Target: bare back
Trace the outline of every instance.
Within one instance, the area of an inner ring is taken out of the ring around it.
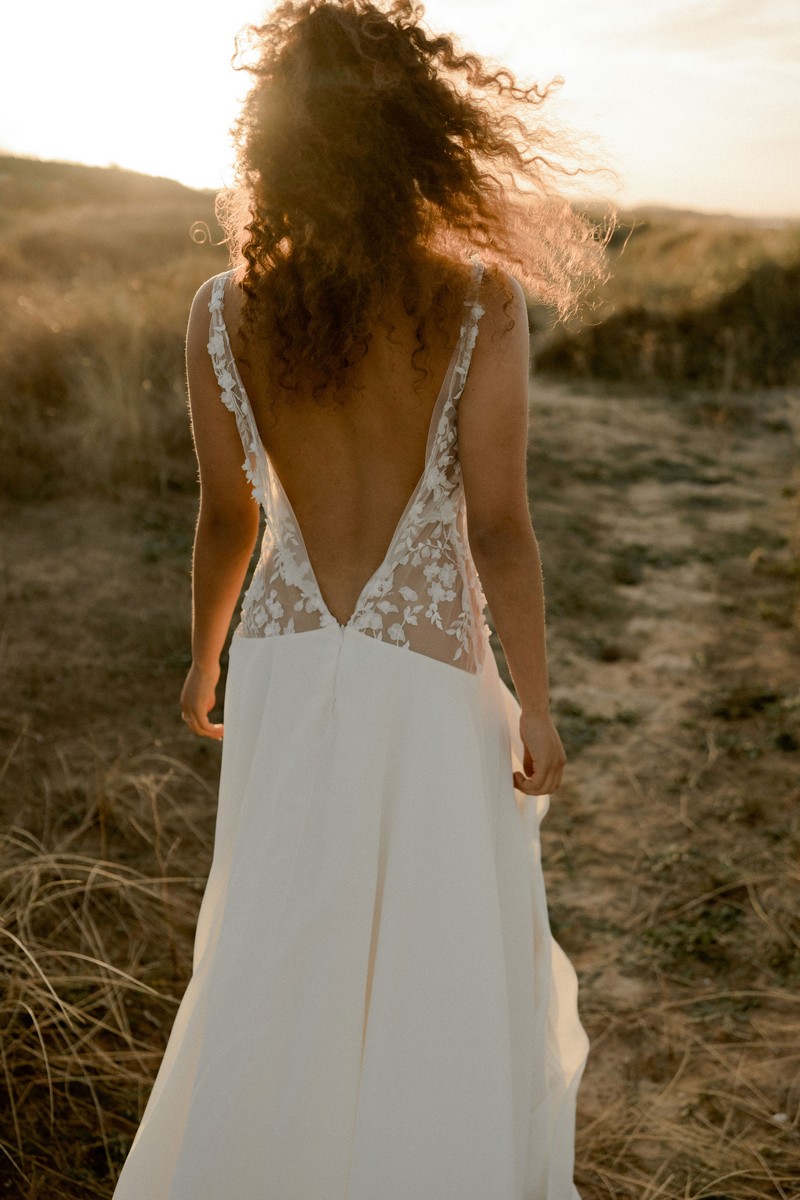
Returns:
[[[421,384],[411,364],[417,321],[397,303],[387,310],[354,377],[355,390],[342,404],[324,404],[294,391],[287,395],[256,376],[243,360],[238,365],[263,445],[296,514],[325,603],[335,618],[344,624],[352,613],[365,582],[380,564],[407,502],[422,472],[432,414],[458,340],[463,304],[457,300],[440,331],[426,348],[424,364],[428,372]],[[232,279],[224,289],[224,319],[235,346],[241,311],[241,292]],[[469,287],[469,274],[458,264],[462,295]]]
[[[282,406],[263,434],[234,354],[225,316],[225,289],[232,272],[217,276],[210,289],[208,352],[224,406],[234,415],[245,458],[242,465],[266,520],[259,559],[243,602],[237,636],[263,638],[325,629],[352,630],[476,673],[486,659],[489,632],[484,617],[485,601],[469,547],[465,499],[458,448],[457,415],[484,309],[478,298],[485,267],[475,257],[460,308],[458,330],[435,401],[404,389],[398,362],[402,341],[386,344],[363,374],[372,378],[372,387],[354,407],[319,411],[311,406]],[[402,453],[396,448],[399,428]],[[288,489],[295,491],[296,510]]]

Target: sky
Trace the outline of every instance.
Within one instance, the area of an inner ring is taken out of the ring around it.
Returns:
[[[546,82],[558,74],[565,82],[543,110],[589,135],[592,151],[618,172],[620,184],[605,176],[591,190],[621,205],[660,204],[740,215],[770,217],[800,217],[800,7],[791,0],[550,0],[427,0],[425,22],[431,29],[457,33],[463,45],[510,67],[528,81]],[[0,150],[102,165],[111,163],[203,187],[220,188],[234,182],[229,132],[248,81],[230,63],[237,29],[263,15],[267,5],[249,0],[140,0],[134,5],[111,4],[108,0],[30,0],[24,5],[4,0],[0,12]]]

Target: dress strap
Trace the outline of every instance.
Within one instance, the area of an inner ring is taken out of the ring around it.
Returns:
[[[266,510],[267,499],[260,440],[250,402],[241,379],[232,349],[223,311],[224,286],[234,269],[214,277],[209,305],[210,321],[208,349],[220,389],[222,403],[234,414],[245,454],[243,469],[252,488],[253,497]]]
[[[485,269],[485,265],[479,257],[473,255],[470,287],[464,302],[464,306],[466,310],[461,330],[461,348],[455,368],[455,389],[451,397],[454,404],[458,401],[464,388],[478,332],[478,323],[485,310],[478,298]]]
[[[227,327],[224,318],[223,308],[225,283],[231,272],[229,271],[214,277],[209,305],[210,325],[208,349],[221,392],[221,400],[234,415],[241,406],[242,395],[237,395],[237,374],[232,369],[233,359]]]

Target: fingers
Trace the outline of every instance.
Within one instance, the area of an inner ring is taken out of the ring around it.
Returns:
[[[223,740],[224,724],[210,722],[207,715],[190,709],[182,712],[182,718],[189,730],[196,735],[217,740]]]
[[[549,795],[552,789],[543,784],[541,785],[533,778],[527,778],[520,772],[514,772],[513,780],[515,788],[527,795]]]
[[[526,763],[526,775],[519,771],[513,773],[514,786],[525,794],[530,795],[551,795],[561,786],[563,770],[562,766],[555,766],[546,771],[541,773],[534,769],[528,773]]]
[[[188,729],[197,736],[218,740],[222,740],[224,728],[222,724],[212,723],[208,718],[216,703],[216,689],[219,673],[217,669],[203,669],[193,662],[183,686],[180,699],[181,715]]]
[[[523,745],[522,770],[513,773],[514,786],[527,795],[550,795],[561,786],[563,769],[566,764],[566,758],[560,738],[549,714],[520,714],[520,733]]]

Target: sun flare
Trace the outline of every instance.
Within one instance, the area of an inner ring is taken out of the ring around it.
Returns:
[[[660,203],[761,215],[792,215],[800,212],[800,193],[784,164],[798,159],[800,136],[796,120],[797,26],[790,0],[769,0],[756,11],[728,2],[702,12],[680,0],[657,0],[645,10],[631,0],[612,0],[601,9],[585,0],[546,6],[538,0],[507,0],[489,7],[484,0],[429,0],[425,16],[430,27],[457,31],[464,45],[507,64],[522,77],[544,83],[559,74],[565,83],[549,102],[574,128],[591,136],[601,157],[620,174],[620,191],[605,179],[605,193],[624,203]],[[4,13],[4,35],[0,56],[0,101],[4,117],[0,148],[16,153],[125,167],[175,178],[193,186],[218,188],[232,181],[232,153],[229,133],[248,79],[231,66],[236,31],[261,16],[266,6],[250,0],[143,1],[133,9],[87,0],[68,6],[43,0],[30,8],[15,7]],[[32,42],[32,24],[48,35]]]

